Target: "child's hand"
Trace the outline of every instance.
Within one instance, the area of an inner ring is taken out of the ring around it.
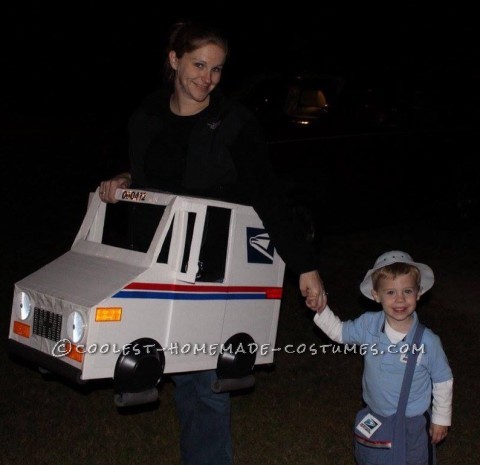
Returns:
[[[327,305],[323,306],[325,307],[316,310],[317,315],[318,314],[321,314],[325,309],[326,307],[327,309]]]
[[[441,442],[447,436],[448,432],[448,427],[446,426],[437,425],[432,423],[429,430],[429,433],[431,437],[431,443],[433,444],[437,444]]]

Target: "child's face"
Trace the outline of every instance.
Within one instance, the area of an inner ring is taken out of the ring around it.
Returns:
[[[381,303],[388,322],[393,329],[402,332],[407,332],[411,325],[412,318],[411,315],[415,311],[417,302],[420,298],[420,294],[414,277],[410,273],[392,278],[381,278],[378,282],[378,290],[372,290],[372,295],[377,302]]]

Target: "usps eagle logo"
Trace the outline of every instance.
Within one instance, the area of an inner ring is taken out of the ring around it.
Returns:
[[[268,234],[265,229],[247,227],[247,259],[248,263],[253,263],[272,264],[274,256],[274,246]]]

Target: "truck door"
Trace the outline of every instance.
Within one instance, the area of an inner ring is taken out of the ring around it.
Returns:
[[[175,358],[175,371],[185,371],[215,368],[216,364],[215,352],[221,339],[226,305],[227,289],[225,276],[231,209],[191,203],[184,205],[176,211],[173,219],[170,251],[168,262],[175,271],[175,282],[172,286],[171,298],[172,302],[171,322],[167,339],[170,346],[180,353]]]

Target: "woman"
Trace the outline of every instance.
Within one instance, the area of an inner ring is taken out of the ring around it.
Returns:
[[[222,200],[252,205],[259,215],[278,252],[289,267],[299,275],[300,290],[306,301],[306,305],[313,310],[324,309],[326,298],[314,254],[309,245],[301,241],[302,235],[296,225],[295,218],[280,184],[273,174],[267,160],[267,146],[258,123],[252,114],[243,106],[224,97],[218,87],[228,51],[227,40],[217,31],[203,24],[189,23],[178,23],[173,26],[169,40],[166,67],[168,82],[163,89],[147,97],[131,118],[129,125],[129,145],[131,172],[121,174],[100,184],[100,196],[103,201],[114,203],[116,188],[141,187],[161,190],[180,194],[212,197]],[[182,462],[186,464],[232,464],[229,394],[214,394],[210,387],[216,376],[213,370],[203,372],[173,376],[176,386],[176,401],[181,423],[181,448]]]

